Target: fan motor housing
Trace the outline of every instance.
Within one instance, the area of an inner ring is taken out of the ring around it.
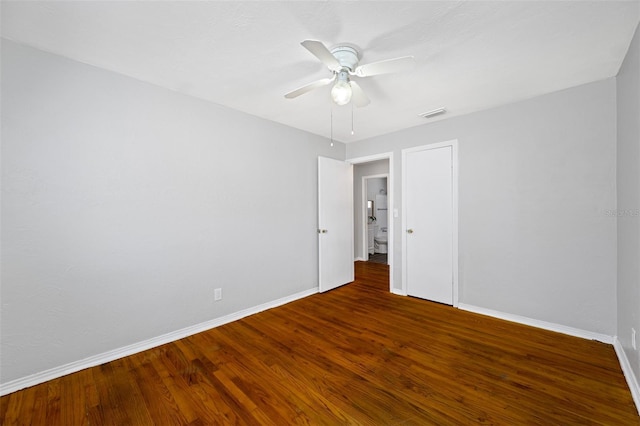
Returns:
[[[343,45],[338,45],[330,50],[331,54],[335,57],[343,68],[347,68],[351,71],[354,71],[358,64],[360,57],[358,50],[351,46]]]

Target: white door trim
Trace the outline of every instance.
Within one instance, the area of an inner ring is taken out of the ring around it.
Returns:
[[[459,268],[458,259],[459,255],[458,238],[458,200],[459,196],[458,191],[458,139],[448,141],[419,146],[401,150],[402,160],[402,193],[404,194],[407,187],[406,174],[406,168],[407,154],[420,151],[440,148],[450,146],[452,150],[452,164],[453,218],[453,240],[452,244],[453,252],[453,306],[457,308],[459,301],[459,293],[458,276]],[[402,197],[402,201],[401,234],[401,242],[403,251],[401,268],[402,272],[401,294],[407,295],[407,280],[406,231],[407,227],[406,210],[406,197]]]
[[[389,276],[389,285],[390,292],[397,293],[398,289],[394,289],[394,226],[395,220],[394,216],[394,183],[395,179],[394,166],[394,156],[393,152],[387,152],[368,156],[347,159],[346,161],[352,164],[358,164],[387,159],[389,164],[389,170],[387,182],[387,197],[389,213],[388,216],[388,254]]]

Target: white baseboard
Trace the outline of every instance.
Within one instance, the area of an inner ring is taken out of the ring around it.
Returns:
[[[462,310],[468,311],[506,320],[543,329],[565,334],[590,340],[594,340],[609,344],[613,344],[614,337],[609,335],[589,331],[566,326],[558,324],[539,320],[517,315],[461,303],[457,307]]]
[[[614,341],[613,345],[621,366],[624,375],[631,392],[634,401],[639,414],[640,416],[640,386],[636,377],[632,369],[631,365],[622,345],[616,336],[614,336]]]
[[[366,259],[360,256],[357,257],[353,260],[356,261],[366,261],[369,259]]]
[[[117,359],[137,353],[199,333],[243,318],[311,295],[318,292],[317,287],[243,310],[218,318],[175,331],[143,341],[86,358],[5,383],[0,384],[0,397],[4,395],[79,371],[88,368],[103,364]]]

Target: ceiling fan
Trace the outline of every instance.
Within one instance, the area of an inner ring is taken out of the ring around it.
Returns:
[[[375,62],[359,66],[360,52],[352,45],[343,43],[329,50],[322,42],[314,40],[305,40],[300,44],[326,65],[333,74],[331,77],[322,79],[303,86],[285,94],[285,98],[292,99],[313,90],[336,82],[331,91],[331,96],[336,105],[347,105],[352,99],[356,107],[363,107],[369,104],[371,100],[351,77],[366,77],[403,71],[409,69],[415,65],[414,56],[407,56]]]

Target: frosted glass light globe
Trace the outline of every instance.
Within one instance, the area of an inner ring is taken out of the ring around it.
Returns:
[[[350,102],[352,94],[352,89],[348,82],[343,80],[339,80],[333,87],[331,91],[331,96],[333,101],[338,105],[342,106],[347,104]]]

